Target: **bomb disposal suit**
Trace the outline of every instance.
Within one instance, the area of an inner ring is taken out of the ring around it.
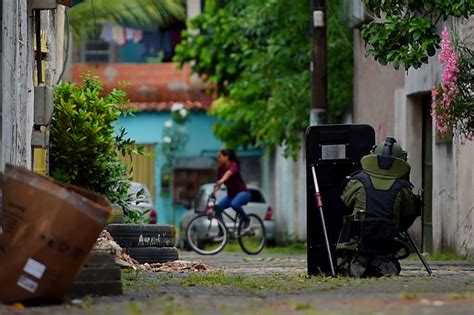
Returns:
[[[413,185],[409,182],[410,166],[406,161],[406,152],[397,144],[395,139],[389,137],[381,144],[374,147],[370,154],[363,157],[361,161],[362,170],[352,174],[350,179],[345,188],[341,197],[347,208],[344,218],[343,225],[337,246],[336,251],[338,269],[341,273],[356,277],[375,276],[386,276],[399,275],[400,269],[397,253],[401,250],[400,232],[406,231],[413,223],[419,212],[416,208],[412,191]]]

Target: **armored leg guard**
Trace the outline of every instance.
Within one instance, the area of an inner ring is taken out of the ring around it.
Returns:
[[[396,276],[400,274],[401,268],[398,259],[394,255],[374,256],[370,263],[368,272],[370,273],[370,276],[381,277],[385,276],[386,277]]]
[[[354,257],[351,262],[349,268],[349,275],[352,277],[363,277],[366,273],[367,266],[369,262],[369,257],[363,254],[359,253],[354,256]]]

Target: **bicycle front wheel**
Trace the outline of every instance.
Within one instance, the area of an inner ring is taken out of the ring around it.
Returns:
[[[189,246],[196,252],[203,255],[213,255],[218,253],[223,249],[227,242],[228,238],[228,232],[223,222],[214,217],[210,217],[204,213],[191,220],[186,230],[186,236]]]
[[[248,229],[244,229],[244,223],[241,219],[238,229],[238,239],[240,246],[245,253],[252,255],[256,255],[262,251],[266,243],[266,233],[264,225],[262,220],[258,216],[254,214],[248,215],[250,222],[250,226]]]

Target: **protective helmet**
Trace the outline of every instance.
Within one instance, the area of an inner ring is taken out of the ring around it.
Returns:
[[[391,156],[402,159],[406,161],[407,159],[407,152],[402,149],[402,148],[393,137],[387,137],[384,142],[380,143],[382,144],[377,145],[372,148],[371,153],[379,155]]]

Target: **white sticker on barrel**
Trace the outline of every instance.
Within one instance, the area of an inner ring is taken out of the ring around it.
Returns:
[[[32,293],[33,293],[37,290],[38,286],[38,283],[35,281],[27,277],[22,275],[18,280],[17,283],[17,285],[26,290]]]
[[[29,274],[39,279],[41,279],[47,267],[43,264],[34,259],[30,258],[29,258],[24,267],[23,270],[24,271]]]

